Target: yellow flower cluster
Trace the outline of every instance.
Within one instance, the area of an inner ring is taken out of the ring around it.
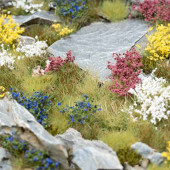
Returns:
[[[2,86],[0,86],[0,98],[3,98],[5,95],[5,88]]]
[[[15,40],[21,36],[18,34],[22,34],[24,32],[24,28],[20,28],[18,24],[18,23],[15,22],[11,15],[1,15],[0,18],[0,43],[8,45],[11,44],[13,44],[14,40]]]
[[[149,55],[147,56],[150,60],[157,61],[161,61],[169,57],[170,53],[170,24],[167,25],[169,26],[159,25],[156,28],[156,32],[148,36],[147,34],[146,36],[149,42],[146,47],[145,50]],[[150,31],[153,29],[151,28],[148,30]]]
[[[63,27],[59,24],[53,24],[52,26],[55,30],[57,33],[57,35],[61,37],[69,34],[73,32],[73,29],[69,29],[66,25],[66,27]]]
[[[164,157],[166,157],[167,161],[166,159],[165,164],[167,164],[170,168],[170,140],[168,143],[168,147],[167,148],[168,152],[163,152],[162,155]]]

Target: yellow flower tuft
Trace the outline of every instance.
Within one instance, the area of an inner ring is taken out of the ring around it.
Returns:
[[[69,29],[66,25],[66,27],[63,27],[59,24],[54,24],[53,23],[52,28],[54,28],[57,33],[58,36],[62,37],[67,35],[73,32],[73,29]]]
[[[169,58],[170,54],[170,24],[167,25],[169,26],[159,25],[156,28],[156,32],[148,36],[147,34],[146,37],[149,42],[146,47],[145,50],[149,55],[148,56],[147,55],[148,59],[156,61],[161,61],[165,59]],[[149,28],[149,32],[150,31],[154,28]]]
[[[168,165],[170,168],[170,140],[168,143],[168,147],[167,148],[168,152],[164,152],[163,151],[162,156],[166,158],[165,162],[164,163]]]
[[[14,41],[20,37],[20,33],[21,35],[24,31],[24,28],[20,28],[18,24],[18,23],[15,22],[11,15],[8,15],[4,14],[6,15],[1,15],[0,18],[0,44],[3,43],[1,44],[11,45],[15,42]]]
[[[136,46],[139,50],[141,48],[140,45],[136,44]]]
[[[0,86],[0,98],[3,98],[5,95],[5,88],[2,86]]]

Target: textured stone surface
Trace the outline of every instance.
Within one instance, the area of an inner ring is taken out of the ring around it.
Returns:
[[[35,44],[35,39],[29,36],[20,36],[20,45],[22,46]]]
[[[76,33],[69,36],[69,37],[60,40],[51,45],[48,49],[49,52],[55,56],[65,57],[67,51],[71,50],[73,54],[76,58],[75,62],[84,70],[89,69],[93,73],[97,73],[100,79],[104,79],[111,73],[107,68],[107,61],[111,61],[115,62],[112,57],[112,53],[119,52],[124,52],[132,47],[135,43],[137,41],[146,33],[148,29],[147,25],[144,21],[136,20],[126,20],[118,23],[107,23],[97,22],[83,28]]]
[[[13,17],[16,22],[19,23],[20,26],[24,25],[28,25],[40,23],[51,23],[55,20],[57,21],[55,22],[60,22],[60,18],[56,16],[55,15],[45,11],[41,11],[36,13],[35,14],[22,16],[15,16]]]
[[[80,133],[74,129],[70,128],[64,134],[55,136],[57,139],[61,139],[65,144],[66,148],[71,151],[71,155],[73,155],[73,157],[72,162],[82,169],[83,170],[88,170],[107,169],[113,169],[122,170],[123,168],[120,163],[115,152],[109,147],[104,143],[102,141],[98,141],[94,140],[92,141],[83,139]]]
[[[67,168],[68,167],[67,156],[67,152],[65,148],[64,147],[64,143],[59,139],[57,139],[49,134],[35,119],[32,114],[31,114],[23,107],[16,102],[17,101],[9,100],[6,96],[5,98],[0,100],[0,135],[9,134],[16,131],[17,129],[17,133],[21,139],[26,141],[33,146],[38,149],[43,149],[49,151],[51,156],[54,160],[58,161]]]
[[[10,6],[12,6],[12,1],[10,0],[0,0],[0,8],[12,7]]]
[[[12,170],[12,168],[10,164],[9,157],[9,153],[7,153],[5,149],[1,147],[0,148],[0,170]]]
[[[139,142],[136,143],[131,146],[131,148],[137,151],[138,153],[139,154],[144,158],[148,159],[153,163],[157,165],[161,165],[159,164],[163,163],[163,158],[161,157],[161,153],[156,152],[156,151],[147,145],[143,143]]]

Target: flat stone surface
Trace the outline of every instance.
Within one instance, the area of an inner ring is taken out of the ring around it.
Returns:
[[[38,23],[37,20],[41,22],[42,21],[52,23],[55,19],[57,23],[58,22],[61,22],[60,18],[57,16],[48,12],[44,11],[39,11],[41,12],[36,12],[35,14],[29,15],[25,15],[15,16],[13,17],[16,22],[19,23],[20,26],[24,25],[28,25]]]
[[[0,8],[12,7],[10,6],[12,6],[12,1],[10,0],[0,0]]]
[[[147,32],[148,28],[147,24],[143,21],[135,19],[136,20],[127,20],[117,23],[107,23],[97,22],[83,28],[74,34],[73,34],[66,38],[60,40],[51,45],[48,50],[52,55],[57,56],[65,57],[67,51],[71,50],[76,59],[75,61],[81,68],[85,70],[89,69],[93,73],[97,74],[101,80],[105,80],[110,73],[110,72],[107,68],[107,61],[111,61],[115,62],[112,57],[112,53],[122,53],[129,49]]]

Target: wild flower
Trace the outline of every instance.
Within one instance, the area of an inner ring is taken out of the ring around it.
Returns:
[[[31,150],[27,150],[24,157],[26,159],[27,163],[36,165],[36,170],[46,170],[50,169],[53,170],[58,168],[59,166],[59,162],[57,161],[52,160],[50,157],[48,152],[45,152],[40,150],[34,149],[29,149]]]
[[[135,85],[140,82],[140,78],[138,78],[138,76],[140,73],[141,72],[140,69],[142,65],[141,58],[137,51],[134,49],[132,49],[132,52],[128,51],[125,53],[123,53],[124,57],[121,57],[121,54],[113,53],[113,57],[116,56],[114,59],[117,60],[116,65],[111,65],[110,63],[112,62],[108,62],[108,64],[107,68],[111,70],[111,75],[109,78],[113,81],[113,85],[112,85],[109,87],[112,92],[120,95],[121,96],[125,96],[127,95],[130,88],[135,88]]]
[[[162,155],[162,156],[166,158],[165,162],[164,162],[169,168],[170,166],[170,140],[168,143],[167,152],[163,152]]]
[[[43,95],[43,93],[41,92],[34,92],[34,94],[29,97],[28,97],[21,92],[16,91],[12,88],[10,89],[12,97],[21,105],[25,107],[26,109],[30,111],[39,123],[43,125],[45,127],[49,126],[48,125],[47,118],[48,120],[48,113],[51,107],[51,102],[48,95]]]
[[[5,88],[2,86],[0,86],[0,98],[3,98],[4,97],[6,93],[5,92]]]
[[[18,23],[15,22],[11,15],[1,15],[0,18],[0,43],[7,45],[10,44],[11,46],[14,42],[16,40],[20,37],[20,33],[21,35],[24,31],[24,28],[20,28]]]
[[[10,69],[13,69],[14,68],[15,58],[16,57],[11,56],[13,55],[9,53],[8,50],[5,49],[3,44],[1,44],[0,47],[0,67],[5,66],[6,66]]]
[[[142,119],[144,120],[148,120],[155,125],[161,121],[168,118],[170,114],[169,106],[170,98],[169,99],[170,93],[170,86],[166,86],[167,81],[163,78],[158,78],[154,76],[155,69],[150,76],[142,76],[141,78],[142,82],[137,85],[136,85],[135,89],[130,88],[129,93],[130,93],[135,96],[134,97],[134,104],[130,106],[128,112],[130,113],[131,117],[135,119],[136,120]]]
[[[86,0],[66,0],[68,1],[62,0],[56,0],[57,5],[59,9],[59,12],[60,16],[64,16],[63,17],[67,16],[72,18],[73,19],[79,18],[82,17],[86,9],[87,9],[85,5],[86,5]]]
[[[66,108],[61,108],[62,106],[60,102],[58,102],[58,107],[57,107],[59,111],[63,114],[66,114],[70,119],[72,124],[73,123],[77,123],[84,124],[86,122],[90,121],[91,117],[98,111],[101,111],[101,109],[100,105],[94,105],[93,103],[93,99],[89,98],[88,96],[84,94],[84,98],[83,100],[78,102],[77,101],[73,102],[75,103],[74,106],[70,106],[66,105]]]
[[[47,50],[46,50],[48,46],[46,42],[44,41],[39,41],[39,40],[34,43],[35,44],[23,45],[19,44],[17,48],[16,49],[17,52],[19,53],[19,52],[23,53],[22,58],[27,57],[32,57],[37,56],[41,57],[41,56],[43,57],[47,52]]]
[[[51,71],[55,71],[57,70],[62,66],[69,63],[74,63],[75,58],[76,57],[72,56],[71,51],[68,51],[67,53],[67,57],[63,60],[60,56],[56,57],[49,57],[47,61],[47,66],[46,64],[45,72]]]
[[[169,42],[170,35],[169,37],[170,29],[170,24],[166,25],[168,26],[161,25],[157,25],[156,30],[157,31],[148,36],[147,34],[146,36],[148,41],[147,48],[146,46],[145,51],[147,58],[153,61],[161,61],[165,59],[169,58],[170,54],[170,40]]]
[[[13,6],[17,7],[15,8],[20,8],[24,10],[25,10],[26,13],[31,13],[32,14],[38,11],[41,11],[41,7],[42,7],[44,3],[43,2],[39,4],[37,4],[33,3],[33,0],[14,0],[13,2],[12,0]]]
[[[39,149],[30,148],[30,147],[27,142],[23,140],[19,140],[19,137],[17,137],[17,133],[14,133],[13,131],[12,135],[3,136],[2,139],[3,142],[2,145],[5,148],[14,156],[20,156],[24,154],[24,158],[25,158],[27,164],[31,165],[36,168],[36,170],[46,170],[50,169],[52,170],[57,169],[60,165],[58,161],[55,161],[52,159],[47,151],[37,150]]]
[[[160,21],[170,21],[170,1],[164,0],[144,0],[143,2],[139,2],[138,0],[138,3],[139,7],[138,7],[134,5],[132,7],[133,10],[136,10],[142,13],[142,14],[145,19],[145,21],[150,21],[155,22],[159,20]]]
[[[59,24],[53,24],[52,26],[55,30],[56,31],[58,36],[62,37],[72,33],[73,31],[73,29],[69,29],[66,25],[66,27],[63,27]]]
[[[16,136],[16,133],[12,133],[12,135],[3,136],[3,141],[2,146],[8,150],[12,155],[17,156],[20,154],[25,152],[28,148],[27,144],[26,142],[22,140],[18,140]]]

